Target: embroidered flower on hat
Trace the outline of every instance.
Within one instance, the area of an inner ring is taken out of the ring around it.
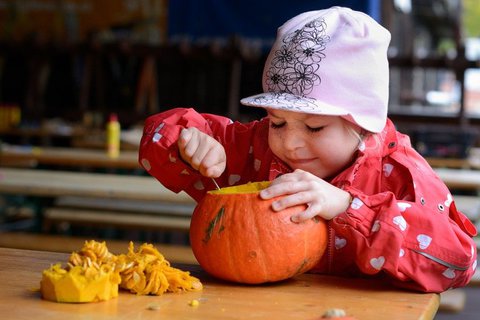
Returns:
[[[296,30],[284,38],[282,45],[274,54],[270,67],[266,73],[266,78],[267,91],[274,92],[285,92],[304,97],[311,93],[315,85],[320,83],[321,79],[317,72],[320,67],[320,63],[325,57],[324,51],[328,42],[330,37],[326,35],[326,24],[324,18],[319,18],[309,22],[302,28]]]

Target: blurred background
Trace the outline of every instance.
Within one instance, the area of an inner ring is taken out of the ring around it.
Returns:
[[[85,126],[101,126],[110,112],[118,113],[123,128],[139,125],[150,114],[174,107],[191,106],[203,111],[223,114],[237,120],[248,120],[262,115],[260,110],[244,107],[239,104],[239,98],[261,92],[261,77],[264,61],[275,36],[276,28],[289,18],[303,11],[325,8],[334,5],[346,6],[366,12],[391,31],[392,39],[389,51],[391,75],[389,115],[403,131],[411,135],[423,153],[450,156],[466,156],[467,147],[476,143],[477,128],[480,124],[480,2],[473,0],[403,0],[323,1],[305,0],[293,1],[149,0],[0,0],[0,109],[6,109],[1,114],[1,132],[5,141],[10,128],[58,127],[69,131],[69,126],[81,122]],[[429,144],[433,138],[431,133],[445,132],[462,145],[432,149]]]

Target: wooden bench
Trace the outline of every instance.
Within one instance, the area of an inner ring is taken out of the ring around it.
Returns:
[[[434,168],[434,170],[438,175],[443,182],[451,189],[455,189],[472,190],[476,191],[480,190],[480,170],[468,169],[462,169],[440,168]]]
[[[466,302],[466,293],[464,289],[451,289],[444,292],[440,294],[440,300],[439,311],[441,312],[454,313],[462,311],[464,309]]]
[[[56,199],[53,207],[46,208],[43,212],[42,223],[42,230],[45,232],[51,232],[53,226],[57,226],[66,222],[70,226],[74,225],[78,226],[109,227],[120,229],[155,230],[188,233],[192,213],[195,207],[193,204],[170,203],[159,201],[141,201],[126,199],[108,199],[87,197],[69,196],[61,196]]]
[[[56,199],[56,208],[45,210],[44,215],[48,222],[70,221],[79,224],[88,222],[107,225],[149,227],[159,229],[184,230],[188,229],[189,220],[195,204],[194,200],[184,193],[177,194],[167,189],[152,177],[142,176],[76,172],[49,170],[5,168],[0,168],[0,193],[15,194]],[[153,213],[157,216],[147,216]]]
[[[193,204],[194,200],[185,193],[181,193],[177,194],[163,187],[160,183],[150,176],[143,176],[112,174],[76,172],[52,170],[26,169],[9,168],[0,168],[0,193],[28,195],[42,197],[75,196],[92,197],[110,199],[125,199],[155,201],[162,201],[173,203]]]
[[[473,222],[474,222],[480,219],[480,197],[478,196],[455,195],[453,195],[457,209],[463,213]]]
[[[5,166],[14,166],[18,167],[17,163],[23,163],[31,166],[40,165],[49,165],[75,167],[104,168],[117,169],[140,169],[138,162],[138,151],[123,150],[117,158],[110,158],[104,150],[95,150],[80,148],[41,147],[2,145],[2,151],[0,154],[0,165]]]
[[[93,239],[56,235],[52,235],[21,232],[6,232],[0,234],[0,247],[34,250],[45,251],[62,252],[69,253],[80,250],[86,240],[106,241],[107,246],[112,253],[118,254],[127,252],[129,241],[117,240]],[[167,244],[153,243],[156,247],[170,262],[177,263],[198,264],[189,246]],[[134,242],[137,247],[141,243]]]
[[[68,196],[61,196],[56,198],[54,203],[56,207],[60,207],[77,208],[118,211],[120,212],[127,211],[135,212],[141,214],[159,214],[176,215],[190,217],[195,207],[194,203],[175,203],[164,201],[154,201],[126,199],[114,199],[90,197]]]
[[[43,224],[42,228],[45,232],[51,230],[52,224],[56,224],[64,222],[75,225],[92,226],[111,227],[127,229],[158,230],[179,231],[188,232],[191,218],[183,216],[177,216],[153,215],[141,214],[134,212],[126,212],[99,210],[79,209],[55,207],[44,209],[43,216]]]

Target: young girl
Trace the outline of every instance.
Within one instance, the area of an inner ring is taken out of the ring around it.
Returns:
[[[291,19],[278,29],[277,38],[266,61],[263,78],[264,93],[241,100],[244,105],[266,108],[267,118],[245,124],[234,122],[224,117],[208,114],[200,114],[191,109],[174,109],[149,117],[146,122],[140,148],[139,161],[146,170],[168,188],[176,192],[184,190],[198,201],[208,191],[214,188],[213,177],[222,187],[254,181],[271,180],[271,186],[260,193],[266,199],[282,195],[286,196],[272,204],[275,211],[299,204],[307,204],[307,210],[290,218],[296,223],[318,215],[329,222],[329,245],[322,261],[311,272],[353,276],[366,275],[383,277],[397,286],[428,292],[438,292],[468,284],[476,268],[476,247],[471,237],[476,234],[476,229],[468,219],[456,209],[452,195],[423,158],[411,147],[408,137],[399,133],[387,117],[388,89],[388,64],[386,51],[390,40],[390,33],[365,14],[345,8],[335,7],[329,9],[303,13]]]

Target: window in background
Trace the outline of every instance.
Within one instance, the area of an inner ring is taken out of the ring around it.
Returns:
[[[468,116],[480,117],[480,68],[471,69],[467,69],[465,76],[465,111]],[[468,38],[466,41],[466,59],[474,61],[480,61],[480,38]],[[480,21],[480,15],[479,18]]]
[[[425,0],[421,1],[401,0],[395,0],[391,14],[388,18],[388,26],[392,33],[392,41],[389,52],[391,71],[390,113],[402,115],[416,115],[462,119],[471,118],[480,118],[480,71],[479,67],[480,53],[480,1],[472,0]]]

